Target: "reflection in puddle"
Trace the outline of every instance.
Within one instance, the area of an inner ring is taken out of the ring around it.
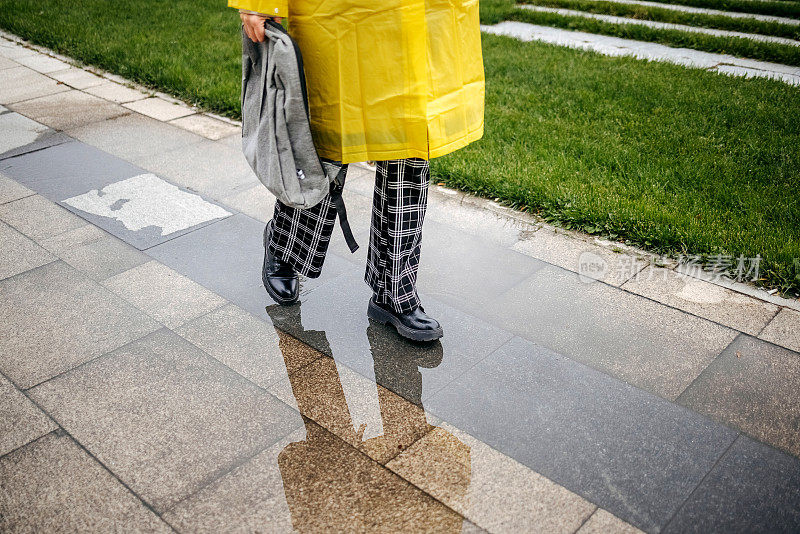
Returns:
[[[392,339],[389,329],[371,322],[367,331],[377,384],[326,356],[298,369],[295,346],[280,326],[285,322],[294,334],[328,354],[332,353],[324,332],[302,330],[299,304],[286,308],[271,305],[267,310],[280,336],[280,346],[287,370],[297,370],[288,374],[293,399],[304,418],[306,435],[304,440],[288,443],[278,455],[277,460],[293,528],[299,531],[430,531],[461,532],[463,517],[382,467],[408,449],[416,457],[423,456],[427,465],[434,464],[438,473],[448,473],[450,499],[459,502],[464,510],[470,481],[470,448],[444,429],[431,424],[422,404],[422,368],[434,368],[442,362],[442,345],[438,342],[424,346],[412,346]],[[434,430],[446,439],[448,446],[422,450],[419,440]]]

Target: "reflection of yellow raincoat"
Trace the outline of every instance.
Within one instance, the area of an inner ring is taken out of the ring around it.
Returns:
[[[369,160],[383,160],[415,157],[427,159],[444,155],[480,138],[484,128],[484,76],[480,38],[478,0],[228,0],[228,6],[288,18],[290,33],[300,46],[307,78],[312,132],[320,156],[346,163]]]

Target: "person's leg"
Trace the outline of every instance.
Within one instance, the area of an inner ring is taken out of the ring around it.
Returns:
[[[406,313],[414,310],[419,304],[416,283],[420,254],[423,222],[426,209],[429,174],[429,161],[416,158],[377,162],[371,228],[365,279],[373,290],[376,302],[398,313]]]
[[[281,261],[288,264],[299,274],[312,278],[319,277],[336,220],[336,212],[329,194],[321,202],[312,208],[304,209],[292,208],[276,200],[273,218],[269,224],[273,225],[272,234],[269,244],[269,252]]]

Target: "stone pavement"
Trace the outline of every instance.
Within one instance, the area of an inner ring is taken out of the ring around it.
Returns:
[[[433,344],[413,345],[365,317],[369,290],[363,280],[373,175],[367,166],[353,166],[344,192],[360,250],[352,256],[336,232],[322,277],[304,281],[299,305],[275,306],[261,286],[262,231],[274,201],[250,172],[239,151],[238,126],[159,96],[148,94],[6,40],[0,40],[0,455],[0,530],[301,531],[631,532],[796,531],[800,528],[800,305],[735,282],[714,282],[627,247],[560,231],[533,218],[435,185],[431,190],[419,284],[424,307],[442,322],[446,336]]]

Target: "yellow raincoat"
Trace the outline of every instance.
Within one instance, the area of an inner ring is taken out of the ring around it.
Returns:
[[[414,157],[428,159],[444,155],[482,137],[484,125],[484,75],[482,59],[478,0],[228,0],[228,6],[288,18],[288,31],[301,48],[307,80],[312,134],[320,156],[346,163],[370,160],[384,160]]]

